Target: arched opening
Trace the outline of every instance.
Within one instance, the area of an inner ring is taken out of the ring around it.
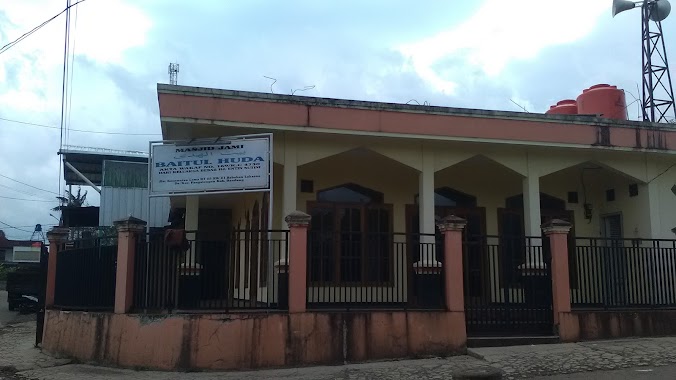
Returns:
[[[352,183],[349,183],[319,191],[314,201],[308,203],[308,212],[312,217],[310,229],[310,248],[308,258],[309,280],[320,285],[362,283],[382,284],[391,281],[392,265],[392,257],[391,235],[393,227],[392,205],[383,203],[383,193]]]

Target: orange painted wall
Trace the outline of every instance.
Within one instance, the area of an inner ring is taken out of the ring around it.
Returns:
[[[84,361],[133,368],[148,368],[170,370],[200,369],[215,370],[243,369],[322,364],[339,364],[345,361],[359,361],[432,355],[448,355],[464,352],[466,339],[463,313],[441,312],[395,312],[264,314],[186,315],[159,316],[101,313],[71,312],[47,310],[43,340],[43,350]]]
[[[676,311],[672,310],[630,311],[576,311],[559,313],[559,334],[562,342],[571,342],[628,337],[655,336],[664,336],[676,334]]]
[[[159,105],[161,117],[183,118],[298,127],[311,127],[321,129],[337,129],[349,131],[393,133],[462,138],[583,145],[595,145],[600,132],[599,127],[589,124],[575,124],[556,121],[520,120],[495,117],[450,115],[320,106],[272,102],[159,93]],[[676,149],[676,131],[642,128],[638,129],[626,126],[609,126],[610,145],[614,147]]]

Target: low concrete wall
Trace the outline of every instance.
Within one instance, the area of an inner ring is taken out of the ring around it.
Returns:
[[[144,315],[76,312],[47,310],[42,347],[49,352],[75,358],[84,362],[94,362],[125,367],[173,370],[202,369],[214,370],[259,368],[352,362],[379,359],[451,354],[464,352],[466,340],[463,312],[378,312],[275,314],[177,315],[155,317]]]
[[[648,310],[644,311],[573,311],[569,313],[560,313],[559,322],[560,322],[559,331],[561,342],[574,342],[584,340],[606,339],[639,336],[655,336],[676,335],[676,310]]]

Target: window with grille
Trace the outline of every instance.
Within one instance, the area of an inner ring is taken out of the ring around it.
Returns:
[[[347,184],[321,191],[317,195],[317,202],[311,202],[308,206],[308,211],[312,218],[310,230],[308,259],[309,279],[312,283],[333,284],[358,284],[371,283],[380,284],[390,282],[392,270],[392,206],[383,203],[383,194],[354,184]]]

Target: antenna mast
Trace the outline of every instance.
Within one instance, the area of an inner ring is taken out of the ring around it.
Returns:
[[[643,120],[651,122],[669,122],[676,119],[676,109],[674,105],[674,98],[672,84],[667,57],[661,22],[670,12],[660,7],[669,3],[663,0],[644,0],[642,8],[642,60],[643,100]],[[655,23],[656,31],[650,29],[651,19]]]
[[[177,63],[170,63],[169,66],[168,71],[170,78],[170,84],[172,85],[176,85],[177,83],[177,78],[179,70],[179,64]]]

